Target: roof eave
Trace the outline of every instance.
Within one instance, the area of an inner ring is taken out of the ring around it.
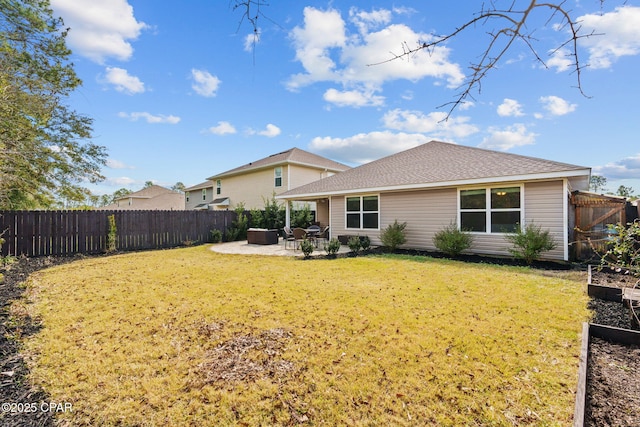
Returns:
[[[308,167],[320,170],[325,170],[333,172],[342,172],[349,169],[349,166],[345,169],[340,169],[314,164],[287,160],[279,161],[252,167],[245,168],[240,170],[224,172],[223,173],[206,178],[208,180],[214,181],[218,179],[226,178],[230,177],[272,168],[277,166],[294,165]]]
[[[359,193],[371,193],[395,191],[402,191],[426,189],[491,184],[503,182],[511,182],[534,181],[556,179],[583,176],[588,176],[592,173],[590,168],[583,169],[533,174],[504,176],[439,182],[422,183],[379,187],[358,188],[345,190],[304,193],[289,195],[283,194],[274,196],[276,199],[291,200],[306,198],[314,198]]]

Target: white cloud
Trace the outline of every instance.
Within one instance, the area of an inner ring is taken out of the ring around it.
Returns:
[[[118,92],[122,92],[131,95],[145,92],[144,84],[138,77],[129,75],[127,70],[116,67],[106,67],[106,74],[104,81],[109,84],[113,85]]]
[[[162,123],[171,124],[176,124],[180,122],[181,118],[176,116],[170,115],[169,116],[163,115],[153,115],[147,112],[135,112],[129,113],[121,112],[117,115],[122,118],[126,118],[132,121],[137,121],[140,119],[144,119],[147,123],[154,124]]]
[[[323,96],[324,100],[340,107],[349,106],[353,107],[374,106],[379,106],[384,104],[385,98],[382,96],[374,95],[373,91],[362,91],[354,90],[342,91],[332,88],[327,90]]]
[[[389,131],[358,134],[347,138],[317,137],[313,139],[309,146],[310,150],[330,158],[339,159],[344,162],[360,164],[369,162],[385,156],[409,149],[427,142],[431,139],[421,134],[394,133]]]
[[[256,135],[265,136],[270,138],[275,137],[281,134],[281,129],[275,125],[271,124],[267,124],[266,128],[264,130],[258,131],[252,129],[248,129],[247,132],[248,135]]]
[[[468,123],[471,118],[464,116],[452,116],[447,119],[447,112],[432,112],[426,115],[419,111],[415,111],[395,109],[386,113],[382,119],[385,126],[390,129],[411,132],[417,132],[426,133],[433,137],[448,139],[463,138],[480,131],[476,126]]]
[[[129,186],[137,182],[133,179],[128,177],[117,177],[115,178],[108,178],[105,180],[108,185],[123,187],[124,186]]]
[[[338,11],[331,9],[325,11],[308,6],[304,10],[304,25],[295,27],[291,33],[296,51],[296,58],[304,69],[303,73],[292,75],[287,82],[287,87],[291,90],[297,90],[307,85],[322,81],[340,83],[348,90],[362,85],[370,91],[379,91],[385,82],[400,79],[415,81],[428,77],[446,81],[448,86],[456,87],[463,82],[464,76],[459,66],[449,60],[449,48],[439,47],[428,53],[420,53],[407,60],[397,60],[378,65],[369,64],[388,60],[391,56],[390,52],[399,52],[398,40],[404,40],[410,43],[432,40],[434,36],[424,33],[417,33],[405,25],[397,24],[389,24],[391,14],[383,9],[368,13],[351,8],[350,15],[358,30],[349,33],[346,23]],[[373,31],[371,27],[383,27]]]
[[[384,9],[373,10],[370,12],[363,11],[356,8],[352,7],[349,12],[350,19],[359,30],[360,34],[365,34],[369,32],[371,28],[378,28],[390,22],[392,17],[392,12]]]
[[[588,65],[593,68],[608,68],[620,57],[640,54],[640,7],[632,6],[617,7],[614,11],[602,14],[590,14],[582,16],[577,19],[581,26],[581,34],[586,35],[592,32],[599,35],[579,39],[580,46],[585,47],[589,53]]]
[[[497,111],[498,115],[504,117],[517,117],[525,115],[522,111],[522,105],[516,100],[506,98],[502,101],[504,102],[498,106]]]
[[[571,52],[567,49],[559,49],[551,52],[551,58],[546,61],[546,65],[551,68],[556,68],[556,72],[561,72],[566,71],[571,69],[575,66],[574,62],[574,58],[571,56]]]
[[[195,81],[192,85],[192,89],[198,94],[205,97],[213,97],[217,95],[216,93],[221,82],[219,78],[210,74],[208,71],[204,70],[192,69],[191,72],[191,78]]]
[[[544,109],[548,111],[551,115],[558,116],[565,115],[572,112],[576,110],[578,104],[571,104],[567,101],[559,97],[555,96],[544,96],[539,99],[542,104]]]
[[[258,30],[257,32],[248,34],[245,36],[244,45],[244,50],[248,52],[252,52],[253,51],[255,46],[260,42],[260,31]]]
[[[258,132],[258,134],[263,136],[270,137],[274,137],[280,135],[281,131],[282,130],[278,127],[272,124],[267,124],[266,129],[262,131]]]
[[[141,31],[149,27],[144,23],[136,20],[132,6],[125,0],[96,1],[92,0],[51,0],[51,5],[56,15],[63,17],[65,26],[71,29],[67,37],[67,42],[73,51],[94,61],[101,64],[108,58],[114,58],[120,60],[127,60],[133,55],[133,48],[129,42],[137,39]]]
[[[502,129],[491,127],[489,130],[490,136],[484,138],[482,143],[479,146],[483,148],[494,149],[505,151],[507,151],[515,147],[535,144],[536,134],[527,131],[526,126],[522,124],[515,124]]]
[[[628,157],[615,162],[609,163],[603,166],[597,166],[593,168],[593,174],[600,175],[613,179],[640,179],[640,152],[634,156]]]
[[[123,162],[115,159],[106,159],[106,166],[112,169],[134,169],[134,167],[132,166],[127,165]]]
[[[235,127],[230,123],[226,121],[219,121],[216,126],[208,128],[206,132],[217,135],[235,134],[237,132]]]

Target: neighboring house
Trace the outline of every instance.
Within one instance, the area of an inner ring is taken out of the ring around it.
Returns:
[[[278,196],[282,201],[317,201],[318,210],[325,209],[332,236],[345,235],[368,235],[374,245],[380,245],[380,232],[395,220],[407,223],[405,248],[436,250],[432,240],[435,233],[452,223],[472,232],[475,238],[470,253],[494,255],[509,255],[510,244],[504,239],[505,232],[514,231],[521,224],[533,223],[552,233],[558,248],[542,255],[547,259],[568,260],[570,205],[571,190],[587,190],[591,172],[590,168],[535,158],[435,141],[363,165],[322,180],[299,187]]]
[[[184,210],[184,196],[183,194],[158,185],[153,185],[139,191],[131,193],[116,200],[112,204],[99,208],[101,210]]]
[[[263,209],[265,200],[270,200],[273,194],[279,194],[301,185],[322,179],[348,169],[348,166],[297,148],[293,148],[207,178],[207,181],[185,189],[185,202],[186,209],[233,209],[243,202],[245,209]]]

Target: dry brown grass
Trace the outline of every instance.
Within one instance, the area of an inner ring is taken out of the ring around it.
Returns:
[[[576,384],[581,323],[588,318],[582,281],[542,274],[528,269],[475,265],[416,257],[368,257],[307,261],[278,257],[221,255],[202,247],[94,258],[53,268],[34,275],[28,285],[33,303],[28,305],[29,313],[42,321],[43,330],[25,344],[31,356],[32,377],[57,401],[73,403],[73,413],[61,416],[73,425],[293,425],[570,425]]]

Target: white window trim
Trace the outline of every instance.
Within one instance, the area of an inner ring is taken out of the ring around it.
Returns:
[[[222,192],[221,189],[222,186],[221,181],[219,178],[217,181],[216,179],[216,195],[221,195]]]
[[[189,202],[190,200],[190,193],[191,192],[187,191],[185,193],[186,202]]]
[[[275,167],[274,170],[274,187],[279,188],[283,186],[283,174],[282,167]],[[279,187],[276,183],[277,178],[280,178],[280,184]],[[278,169],[280,173],[278,176]]]
[[[524,223],[525,213],[525,206],[524,183],[519,183],[517,184],[506,184],[485,186],[463,187],[457,189],[457,223],[459,230],[462,224],[461,217],[461,213],[462,213],[460,201],[462,191],[471,190],[486,190],[485,195],[486,200],[485,203],[486,209],[466,209],[465,212],[486,212],[485,225],[485,232],[475,231],[470,231],[471,234],[486,235],[504,235],[509,233],[491,231],[491,212],[503,212],[520,211],[520,224]],[[491,190],[498,188],[512,188],[517,186],[520,190],[520,208],[491,209]]]
[[[380,212],[381,198],[379,193],[372,194],[358,194],[346,195],[344,198],[344,230],[358,230],[363,231],[376,230],[380,230],[380,226],[381,216]],[[347,226],[347,215],[356,213],[352,211],[347,211],[347,198],[353,198],[358,196],[360,199],[360,228],[351,228]],[[376,196],[378,203],[378,211],[363,211],[362,209],[363,205],[362,201],[364,197],[368,197],[371,196]],[[377,228],[363,228],[363,213],[376,213],[378,219]]]
[[[202,200],[205,201],[206,201],[206,197],[207,191],[206,193],[206,188],[205,188],[203,189],[202,190]]]

